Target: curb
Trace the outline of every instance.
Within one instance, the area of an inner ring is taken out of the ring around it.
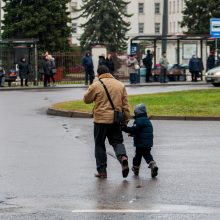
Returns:
[[[59,116],[64,117],[81,118],[92,118],[92,113],[81,112],[73,111],[58,110],[53,108],[48,108],[47,113],[49,115]]]
[[[194,121],[220,121],[220,117],[199,116],[154,116],[152,115],[148,117],[152,120],[177,120]],[[65,117],[80,118],[92,118],[92,113],[81,112],[73,111],[58,110],[51,107],[49,109],[48,107],[47,114],[49,115]]]

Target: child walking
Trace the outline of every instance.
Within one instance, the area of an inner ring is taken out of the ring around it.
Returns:
[[[126,126],[122,128],[122,130],[132,136],[134,141],[134,147],[136,147],[135,155],[133,159],[133,165],[132,170],[136,176],[138,176],[142,157],[143,157],[149,166],[147,167],[151,169],[151,177],[153,178],[157,176],[158,174],[158,168],[151,154],[151,149],[153,146],[153,128],[152,124],[147,115],[147,111],[145,105],[143,104],[139,104],[135,106],[134,113],[134,119],[135,119],[134,123],[132,127],[128,127]]]

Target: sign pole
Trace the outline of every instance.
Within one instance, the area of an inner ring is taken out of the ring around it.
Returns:
[[[217,63],[218,55],[218,38],[215,38],[215,59]]]

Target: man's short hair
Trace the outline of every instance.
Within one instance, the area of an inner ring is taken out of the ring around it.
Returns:
[[[108,67],[104,65],[100,65],[97,70],[97,73],[100,75],[105,73],[109,73],[109,68]]]

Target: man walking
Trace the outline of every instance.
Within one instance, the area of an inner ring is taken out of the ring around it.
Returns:
[[[113,147],[116,157],[121,164],[122,170],[122,174],[124,178],[128,176],[129,170],[128,163],[128,159],[123,141],[123,137],[120,124],[114,123],[114,111],[112,106],[109,100],[111,99],[114,106],[115,110],[124,113],[125,123],[129,122],[130,114],[127,93],[124,85],[119,81],[114,78],[109,72],[108,66],[100,65],[97,70],[98,76],[98,80],[94,82],[89,87],[84,96],[84,102],[87,104],[94,102],[95,104],[93,111],[94,123],[94,131],[95,149],[96,167],[98,172],[94,177],[103,178],[107,178],[107,157],[105,144],[106,136],[110,144]],[[108,97],[107,92],[109,93],[110,99]]]

